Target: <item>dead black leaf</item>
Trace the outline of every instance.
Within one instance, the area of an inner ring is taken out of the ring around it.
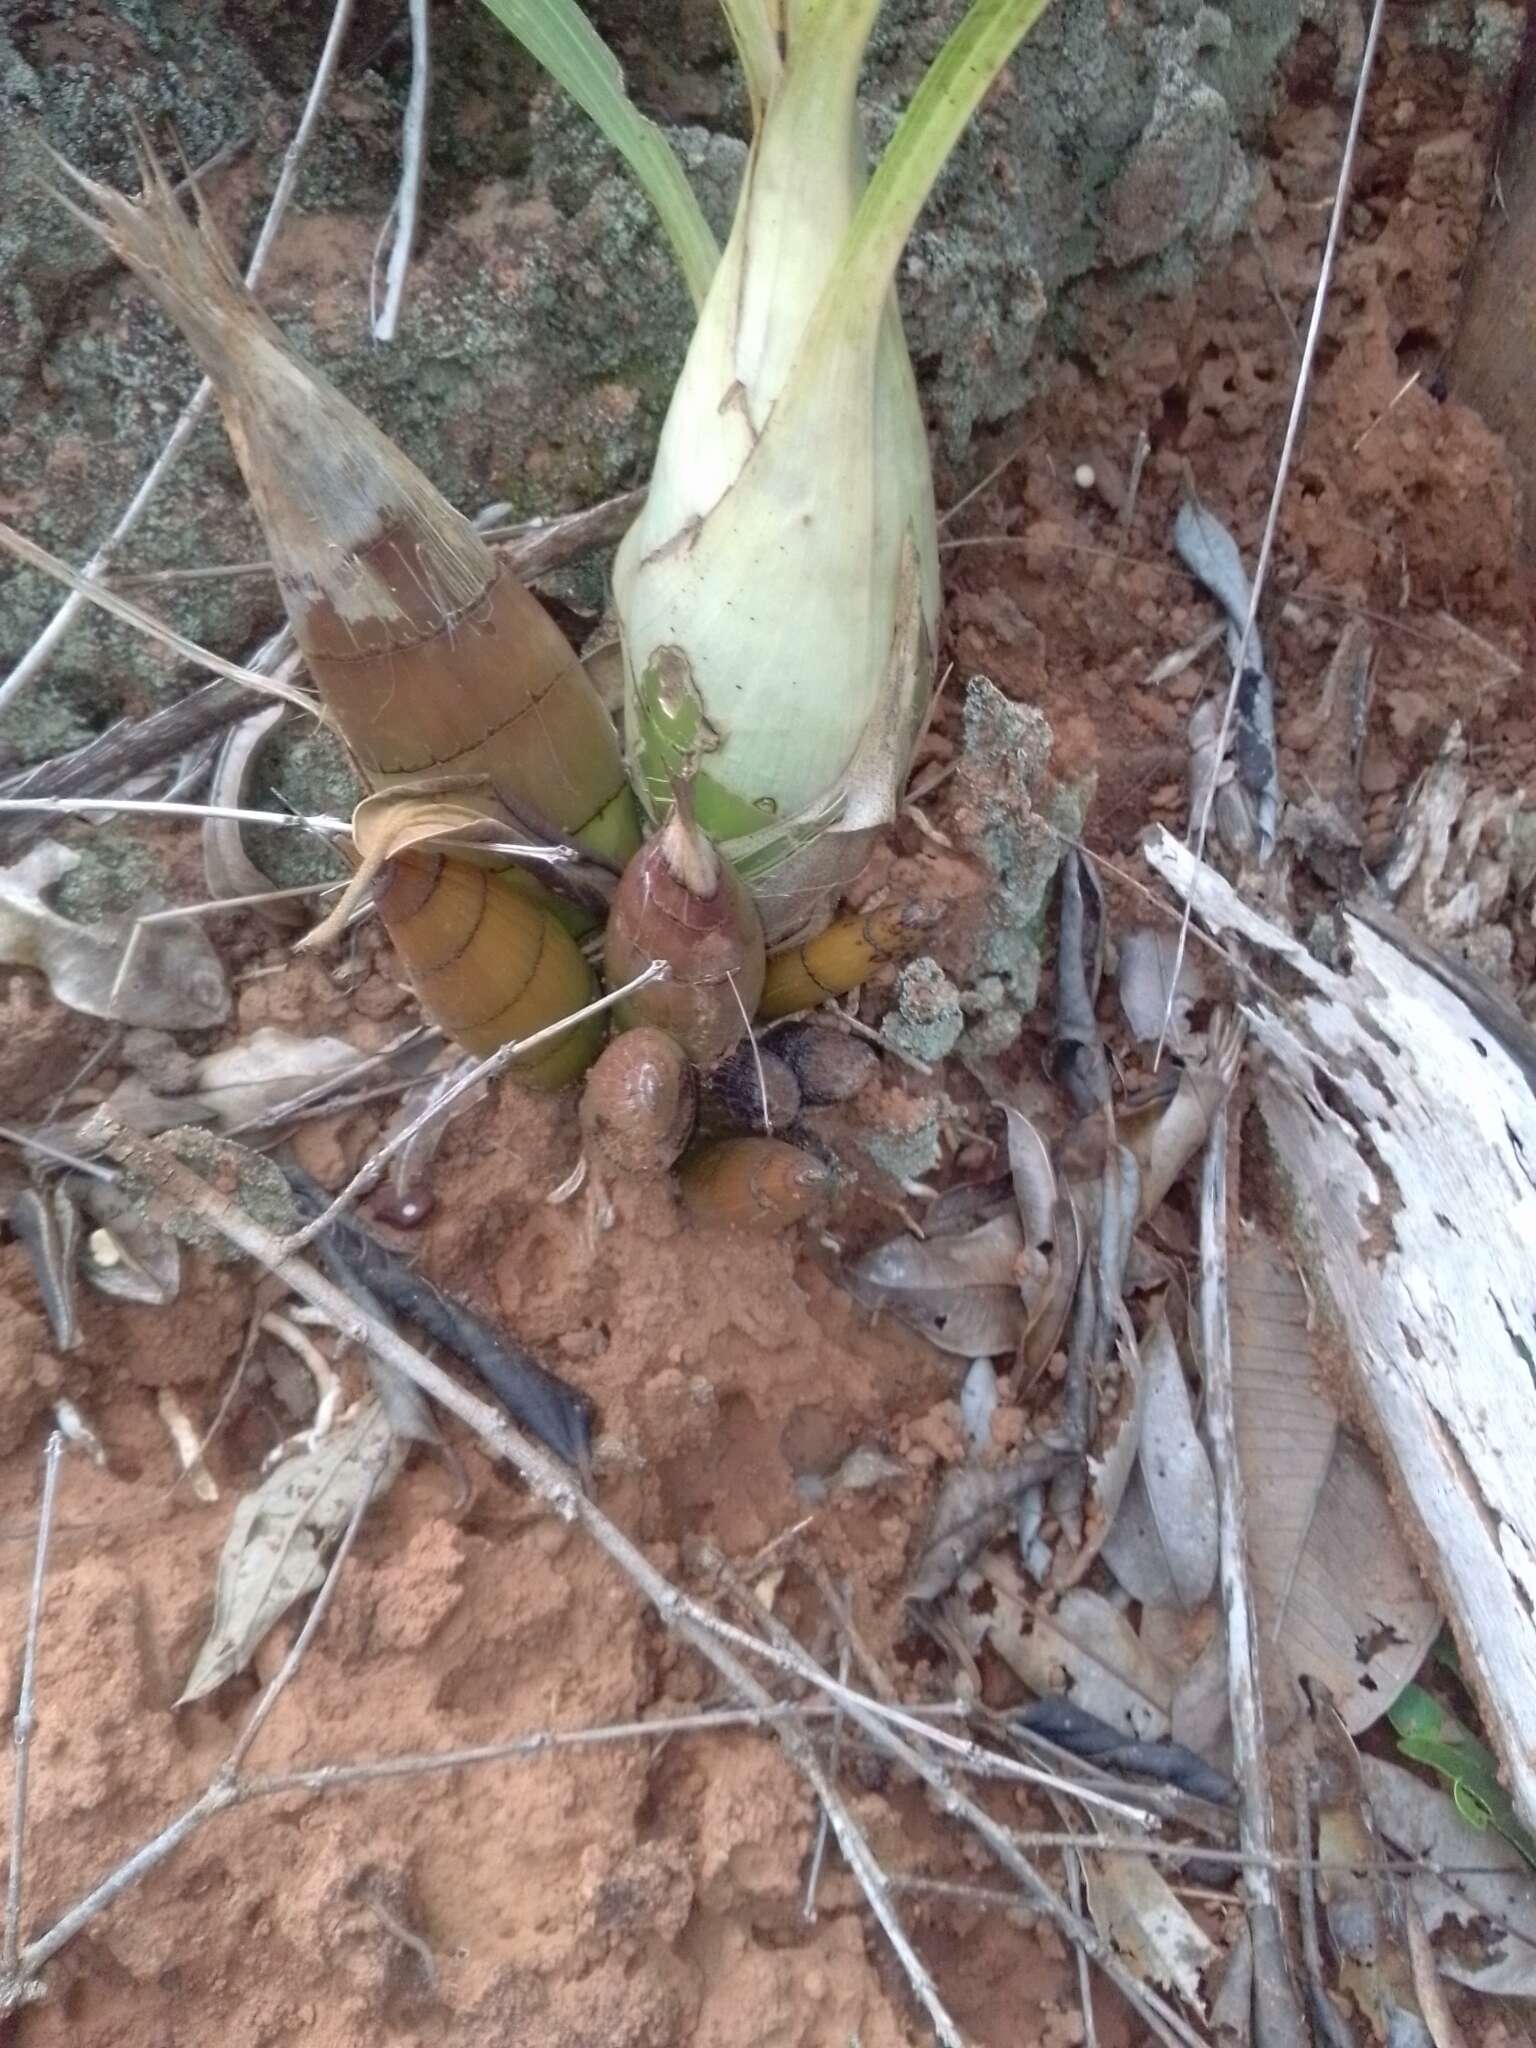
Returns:
[[[1165,1783],[1211,1803],[1227,1806],[1233,1803],[1237,1794],[1232,1779],[1208,1766],[1196,1753],[1176,1741],[1138,1741],[1062,1696],[1052,1695],[1032,1702],[1012,1716],[1019,1726],[1080,1758],[1110,1770],[1123,1771]]]

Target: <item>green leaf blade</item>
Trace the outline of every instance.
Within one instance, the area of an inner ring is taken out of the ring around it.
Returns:
[[[674,150],[656,124],[641,114],[627,93],[618,60],[594,29],[575,0],[483,0],[487,7],[591,118],[608,141],[621,154],[650,201],[670,241],[696,308],[702,305],[720,256],[716,242]]]

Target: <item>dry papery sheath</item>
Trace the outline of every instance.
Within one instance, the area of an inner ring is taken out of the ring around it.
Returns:
[[[479,791],[488,815],[548,828],[618,862],[637,844],[638,828],[613,726],[573,649],[540,603],[509,574],[473,529],[386,436],[294,351],[245,286],[206,209],[195,226],[183,213],[165,172],[141,131],[137,147],[143,193],[137,203],[53,158],[90,206],[60,200],[137,275],[185,337],[214,386],[234,450],[264,531],[284,604],[326,709],[372,787],[450,777],[457,787]]]

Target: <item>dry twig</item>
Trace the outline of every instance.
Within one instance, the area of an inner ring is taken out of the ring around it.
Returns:
[[[353,0],[337,0],[301,117],[286,151],[268,210],[245,274],[249,288],[258,283],[290,199],[300,166],[331,87],[352,11]],[[205,377],[180,414],[165,445],[104,542],[88,560],[81,575],[87,580],[99,577],[133,529],[203,417],[212,394],[212,384]],[[60,606],[37,639],[0,686],[0,711],[46,663],[85,599],[78,587]]]
[[[1300,1756],[1293,1767],[1293,1803],[1298,1859],[1297,1872],[1298,1906],[1302,1952],[1314,2025],[1324,2048],[1353,2048],[1352,2036],[1343,2024],[1327,1991],[1320,1946],[1315,1877],[1309,1858],[1312,1835],[1309,1762]]]
[[[64,1436],[56,1430],[48,1439],[44,1460],[44,1474],[18,1702],[11,1732],[15,1753],[12,1819],[3,1944],[0,1954],[0,1986],[16,1977],[17,1969],[31,1738],[35,1730],[36,1662],[49,1545]]]
[[[1227,1157],[1232,1135],[1229,1106],[1224,1102],[1211,1121],[1202,1174],[1200,1315],[1206,1418],[1219,1505],[1219,1566],[1222,1609],[1225,1619],[1234,1774],[1239,1790],[1239,1842],[1249,1857],[1268,1859],[1273,1845],[1261,1688],[1259,1684],[1253,1603],[1247,1568],[1245,1492],[1237,1452],[1227,1274]],[[1291,1981],[1277,1886],[1267,1860],[1245,1863],[1243,1880],[1252,1939],[1255,2034],[1260,2048],[1307,2048],[1307,2031]]]
[[[814,1923],[817,1917],[816,1898],[832,1819],[825,1805],[820,1811],[810,1864],[807,1875],[802,1917],[807,1923]],[[834,1710],[832,1734],[827,1764],[828,1778],[835,1782],[841,1759],[844,1712],[838,1705]],[[840,1683],[847,1684],[851,1659],[850,1648],[845,1638],[840,1652],[838,1675]]]
[[[408,0],[412,50],[412,71],[403,124],[401,177],[397,196],[385,223],[384,234],[394,225],[383,303],[373,322],[373,339],[385,343],[395,340],[416,234],[426,149],[426,130],[430,82],[430,38],[427,0]]]
[[[258,1699],[226,1759],[202,1794],[162,1831],[121,1864],[19,1954],[14,1965],[0,1974],[0,2014],[38,1995],[37,1981],[44,1966],[78,1933],[173,1852],[215,1814],[240,1803],[245,1796],[240,1773],[245,1760],[281,1696],[293,1678],[328,1609],[373,1491],[371,1487],[362,1491],[315,1600],[284,1661]]]
[[[1272,557],[1280,511],[1305,411],[1306,398],[1320,338],[1334,263],[1344,221],[1364,108],[1385,8],[1385,0],[1374,0],[1340,166],[1318,279],[1243,626],[1233,658],[1231,679],[1224,702],[1214,757],[1218,764],[1225,758],[1245,668]],[[1168,1003],[1154,1063],[1161,1064],[1191,926],[1192,905],[1187,898],[1181,915],[1178,945],[1169,982]],[[1197,823],[1194,851],[1197,864],[1203,860],[1218,780],[1213,777],[1207,787]]]

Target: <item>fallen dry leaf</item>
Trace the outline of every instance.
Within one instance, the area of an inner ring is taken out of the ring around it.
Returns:
[[[1207,1598],[1215,1581],[1218,1541],[1216,1490],[1209,1458],[1197,1431],[1183,1367],[1166,1317],[1159,1315],[1140,1346],[1140,1428],[1136,1462],[1100,1555],[1124,1588],[1143,1603],[1192,1611]]]
[[[1076,1587],[1062,1596],[1052,1611],[1025,1584],[1013,1558],[995,1553],[980,1562],[973,1585],[962,1584],[962,1592],[986,1588],[992,1604],[985,1616],[986,1634],[998,1656],[1038,1695],[1061,1694],[1102,1721],[1139,1739],[1160,1740],[1170,1733],[1171,1675],[1144,1649],[1124,1615],[1100,1594]]]
[[[1187,947],[1181,964],[1177,930],[1166,926],[1137,928],[1124,936],[1119,945],[1118,990],[1122,1011],[1135,1037],[1141,1042],[1157,1041],[1168,1018],[1168,1044],[1174,1052],[1182,1052],[1188,1036],[1190,1007],[1205,991],[1197,955]]]
[[[1233,1386],[1239,1456],[1248,1495],[1248,1539],[1262,1659],[1280,1667],[1266,1674],[1266,1698],[1288,1698],[1292,1679],[1309,1675],[1326,1685],[1349,1732],[1358,1734],[1384,1713],[1424,1660],[1440,1622],[1398,1527],[1385,1487],[1367,1450],[1345,1431],[1321,1381],[1301,1284],[1274,1240],[1258,1231],[1237,1249],[1231,1280]]]
[[[64,918],[44,901],[44,894],[76,866],[81,856],[56,842],[43,839],[12,867],[0,868],[0,962],[40,969],[56,999],[75,1011],[132,1026],[148,1026],[177,1031],[212,1028],[227,1017],[231,1001],[224,970],[207,937],[195,922],[177,920],[155,925],[137,925],[132,915],[113,915],[86,926]],[[146,896],[138,906],[141,913],[165,907],[159,896]]]
[[[237,1504],[217,1572],[213,1620],[177,1705],[201,1699],[243,1668],[266,1633],[295,1603],[322,1584],[327,1555],[342,1533],[360,1498],[387,1490],[404,1455],[378,1400],[369,1398],[343,1419],[320,1443],[287,1458]]]
[[[331,1036],[302,1037],[274,1027],[262,1027],[244,1039],[201,1060],[196,1071],[196,1099],[225,1128],[232,1129],[326,1081],[340,1076],[358,1063],[360,1056],[355,1047]]]
[[[1436,1866],[1441,1875],[1417,1874],[1410,1881],[1413,1895],[1433,1940],[1440,1973],[1481,1993],[1536,2000],[1536,1875],[1514,1848],[1493,1830],[1474,1828],[1458,1810],[1448,1793],[1396,1764],[1367,1755],[1360,1758],[1363,1779],[1378,1829],[1394,1847]]]
[[[963,1233],[924,1241],[903,1235],[871,1250],[846,1270],[846,1285],[865,1306],[889,1311],[945,1352],[970,1358],[1013,1352],[1025,1327],[1025,1308],[1017,1277],[1025,1242],[1017,1215],[1007,1211]]]
[[[935,1600],[950,1589],[980,1549],[1000,1532],[1015,1511],[1021,1496],[1056,1472],[1073,1454],[1063,1446],[1043,1439],[1005,1463],[991,1468],[971,1464],[950,1469],[942,1485],[908,1587],[910,1600]]]
[[[1202,2017],[1201,1982],[1219,1954],[1147,1855],[1089,1853],[1083,1857],[1090,1913],[1099,1932],[1144,1981],[1179,1993]]]

